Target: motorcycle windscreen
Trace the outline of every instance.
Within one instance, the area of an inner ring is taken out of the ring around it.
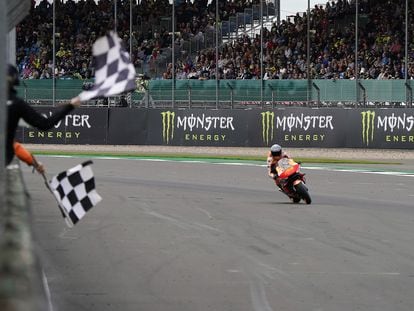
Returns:
[[[276,170],[278,174],[279,178],[286,178],[297,172],[299,167],[299,164],[295,162],[292,159],[284,158],[280,160],[279,160],[277,165]]]

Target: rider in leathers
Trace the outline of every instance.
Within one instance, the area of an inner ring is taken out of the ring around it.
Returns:
[[[290,192],[290,190],[286,188],[287,189],[283,189],[276,169],[278,161],[283,158],[289,158],[289,156],[283,152],[283,151],[280,145],[276,144],[272,145],[268,154],[267,161],[268,173],[269,177],[273,179],[275,182],[276,186],[288,193]]]

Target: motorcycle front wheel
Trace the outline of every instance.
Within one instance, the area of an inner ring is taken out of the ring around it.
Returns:
[[[301,182],[295,186],[296,193],[307,203],[305,204],[311,204],[311,198],[305,185]]]

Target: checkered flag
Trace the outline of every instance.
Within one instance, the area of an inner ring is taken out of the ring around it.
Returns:
[[[105,36],[98,39],[93,46],[93,53],[95,64],[95,83],[91,89],[80,93],[79,97],[81,101],[86,101],[98,97],[106,97],[115,95],[134,90],[136,87],[135,78],[136,72],[134,66],[131,62],[128,54],[122,45],[122,41],[115,32],[111,31]]]
[[[92,161],[87,161],[59,174],[53,178],[48,184],[49,188],[54,195],[58,203],[62,213],[67,223],[70,227],[77,223],[90,209],[102,200],[102,199],[95,189],[95,184],[93,172],[91,167]]]

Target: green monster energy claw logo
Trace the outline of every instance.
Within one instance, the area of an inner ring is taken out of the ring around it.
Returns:
[[[174,138],[175,122],[175,112],[169,111],[165,111],[167,112],[161,112],[162,118],[162,130],[163,142],[167,144]]]
[[[275,112],[267,111],[261,113],[262,119],[262,136],[263,142],[267,145],[269,145],[269,142],[273,141],[274,125]]]
[[[363,111],[365,112],[361,112],[362,118],[362,137],[363,143],[367,145],[368,147],[370,142],[373,142],[374,138],[374,133],[375,115],[375,111]]]

